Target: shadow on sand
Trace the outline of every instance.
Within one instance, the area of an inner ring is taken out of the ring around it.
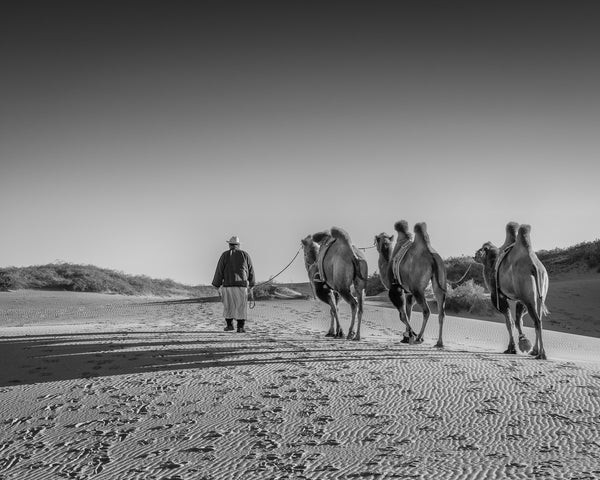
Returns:
[[[268,364],[286,364],[318,362],[344,363],[366,361],[400,360],[406,362],[424,357],[433,361],[440,361],[451,356],[471,354],[467,352],[437,350],[428,346],[409,346],[401,344],[382,347],[356,342],[318,338],[302,340],[282,338],[278,339],[251,334],[241,335],[219,331],[178,331],[160,332],[152,331],[130,332],[116,331],[107,333],[47,335],[12,337],[0,341],[0,352],[5,366],[0,373],[0,387],[118,375],[148,373],[166,371],[236,366],[250,367]],[[492,357],[503,356],[496,354],[488,354]]]

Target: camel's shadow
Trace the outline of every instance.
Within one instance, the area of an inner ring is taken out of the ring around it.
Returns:
[[[119,331],[99,333],[56,334],[12,337],[0,340],[0,355],[5,366],[0,373],[0,387],[49,382],[146,373],[242,366],[250,368],[266,364],[278,364],[287,365],[296,363],[327,362],[331,365],[369,360],[375,362],[393,359],[409,362],[416,359],[426,357],[437,361],[449,355],[464,355],[470,352],[436,350],[428,346],[410,346],[398,343],[396,347],[383,349],[360,342],[350,342],[319,337],[300,339],[291,338],[279,339],[258,334],[242,335],[213,330],[177,331]]]

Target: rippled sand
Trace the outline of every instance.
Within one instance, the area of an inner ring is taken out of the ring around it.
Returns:
[[[546,331],[547,361],[537,361],[526,355],[503,355],[507,337],[503,325],[447,316],[443,351],[434,348],[438,317],[432,316],[424,345],[410,346],[399,343],[401,329],[394,310],[367,304],[361,342],[324,338],[329,316],[326,307],[314,301],[258,302],[243,334],[223,332],[219,303],[152,302],[148,299],[56,293],[17,292],[0,295],[0,349],[3,368],[0,379],[0,479],[95,479],[263,479],[504,478],[600,478],[600,339]],[[347,329],[349,308],[342,304],[342,313]],[[422,318],[415,313],[414,323],[418,327]]]

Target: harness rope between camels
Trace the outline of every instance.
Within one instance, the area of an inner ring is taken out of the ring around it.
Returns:
[[[467,269],[464,274],[463,274],[459,280],[452,282],[448,280],[447,279],[447,283],[453,287],[457,285],[463,281],[466,277],[471,268],[475,263],[470,263]]]

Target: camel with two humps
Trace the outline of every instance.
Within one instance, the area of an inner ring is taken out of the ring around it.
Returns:
[[[342,338],[344,334],[339,319],[338,301],[341,296],[350,306],[352,316],[347,338],[360,341],[360,334],[363,312],[363,307],[368,275],[368,267],[365,255],[353,245],[349,234],[344,230],[338,227],[332,227],[331,229],[313,234],[312,241],[318,245],[318,250],[316,264],[316,270],[311,262],[314,248],[309,241],[303,242],[303,247],[305,251],[305,265],[317,297],[329,304],[332,316],[329,330],[327,336]]]
[[[339,303],[340,296],[338,292],[333,292],[322,282],[314,281],[319,278],[318,262],[317,262],[320,244],[313,240],[312,235],[309,235],[301,240],[304,256],[304,262],[312,292],[314,297],[330,306],[330,327],[327,336],[335,336],[336,314],[336,310]],[[332,306],[331,299],[333,302],[334,306]],[[333,295],[333,299],[329,298]]]
[[[522,330],[523,316],[527,312],[533,320],[536,336],[535,344],[530,354],[538,359],[546,359],[542,336],[542,316],[549,313],[544,302],[548,291],[549,281],[547,271],[535,253],[531,245],[530,234],[531,227],[527,225],[519,225],[514,222],[509,222],[506,227],[506,238],[504,243],[500,248],[496,247],[490,242],[486,242],[475,254],[475,260],[484,265],[484,280],[490,293],[493,306],[504,315],[507,329],[509,334],[509,344],[504,353],[511,354],[516,354],[515,342],[513,336],[513,326],[519,332],[519,348],[523,353],[531,350],[531,343],[525,336]],[[509,301],[515,302],[515,321],[513,322],[510,309]]]
[[[379,253],[378,264],[381,281],[388,291],[389,298],[397,309],[401,320],[406,327],[403,342],[410,343],[421,343],[430,314],[430,308],[425,297],[425,290],[430,281],[437,302],[439,327],[436,347],[443,348],[443,326],[445,315],[446,277],[446,269],[443,261],[439,254],[432,248],[425,222],[417,223],[414,227],[415,236],[413,240],[406,221],[402,220],[394,225],[398,238],[394,247],[394,236],[381,233],[375,237],[375,244]],[[421,306],[423,314],[423,321],[419,335],[415,334],[410,324],[410,318],[413,306],[415,302]]]

